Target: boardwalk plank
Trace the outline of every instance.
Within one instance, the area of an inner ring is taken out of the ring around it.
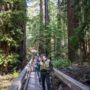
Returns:
[[[27,90],[42,90],[41,85],[40,87],[39,81],[35,73],[36,72],[32,72],[30,76],[30,78]]]

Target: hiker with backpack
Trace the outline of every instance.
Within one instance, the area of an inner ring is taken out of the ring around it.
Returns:
[[[46,90],[45,85],[45,80],[47,84],[47,89],[50,90],[51,90],[50,77],[50,73],[52,69],[52,65],[49,59],[43,54],[44,55],[41,55],[40,68],[41,76],[42,86],[43,90]]]

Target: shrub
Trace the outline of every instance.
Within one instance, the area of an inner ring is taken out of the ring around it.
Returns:
[[[13,53],[10,54],[6,56],[6,55],[1,53],[0,56],[0,65],[4,65],[9,63],[12,64],[13,64],[17,62],[17,58],[19,57],[17,54]]]
[[[7,55],[5,54],[0,53],[0,68],[1,66],[0,70],[0,74],[6,74],[13,71],[14,70],[16,70],[17,64],[18,60],[19,62],[18,58],[19,56],[17,54],[13,53]]]
[[[64,59],[56,59],[52,61],[54,67],[57,68],[64,68],[68,67],[71,63],[70,60]]]

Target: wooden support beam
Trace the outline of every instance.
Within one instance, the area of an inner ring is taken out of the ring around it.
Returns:
[[[57,77],[65,84],[70,88],[72,89],[70,90],[90,90],[90,87],[87,86],[72,78],[58,70],[54,68],[54,73],[56,77]]]

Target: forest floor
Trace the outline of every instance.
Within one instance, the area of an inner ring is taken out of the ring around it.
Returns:
[[[17,71],[16,73],[15,71],[13,74],[9,74],[1,76],[0,74],[0,90],[7,90],[9,86],[10,86],[12,82],[18,75]]]
[[[61,71],[73,78],[83,83],[84,84],[88,85],[89,87],[90,85],[90,65],[86,63],[82,64],[73,64],[69,67],[65,69],[60,69]]]

